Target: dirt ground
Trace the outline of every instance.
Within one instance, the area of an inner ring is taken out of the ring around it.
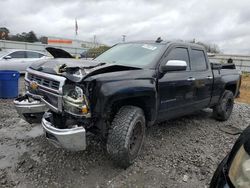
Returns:
[[[158,124],[148,129],[146,139],[142,151],[135,164],[126,169],[116,168],[108,158],[102,145],[99,140],[92,136],[88,138],[89,144],[86,151],[78,152],[69,152],[62,149],[57,149],[45,140],[40,124],[31,125],[22,120],[15,111],[12,100],[0,100],[0,187],[18,187],[22,188],[45,187],[115,187],[168,187],[203,188],[207,187],[217,166],[233,145],[238,136],[227,133],[226,129],[232,127],[243,129],[250,124],[250,105],[240,103],[236,103],[233,113],[229,121],[223,122],[218,122],[211,117],[211,110],[207,109],[199,112],[196,114]]]
[[[247,73],[243,74],[242,78],[242,82],[240,92],[241,92],[240,94],[240,98],[237,99],[237,101],[250,104],[250,73],[246,74]]]

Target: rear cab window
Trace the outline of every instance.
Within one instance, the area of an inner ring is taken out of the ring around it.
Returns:
[[[208,69],[208,67],[204,51],[200,49],[191,49],[191,60],[190,64],[191,66],[191,70],[196,71],[203,71]]]

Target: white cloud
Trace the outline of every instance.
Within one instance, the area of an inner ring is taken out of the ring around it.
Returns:
[[[231,0],[223,0],[219,1],[213,0],[205,0],[201,1],[197,0],[183,1],[157,0],[153,1],[147,0],[85,0],[86,1],[76,0],[71,1],[63,0],[1,0],[0,25],[8,27],[12,33],[34,30],[37,34],[41,35],[56,36],[74,38],[74,27],[75,19],[77,16],[79,30],[79,34],[78,38],[84,40],[93,40],[93,36],[96,35],[99,42],[106,43],[111,45],[121,41],[123,34],[127,35],[127,40],[148,40],[155,39],[159,36],[167,40],[175,39],[190,40],[194,39],[201,41],[212,43],[216,43],[224,53],[235,53],[250,54],[250,12],[249,14],[250,1],[246,0],[235,1]]]

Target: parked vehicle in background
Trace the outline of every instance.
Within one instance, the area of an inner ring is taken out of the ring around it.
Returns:
[[[18,49],[5,49],[0,51],[0,70],[15,70],[20,72],[21,73],[25,73],[26,70],[30,65],[38,60],[43,59],[48,57],[43,53],[35,51]]]
[[[28,122],[41,122],[48,140],[57,146],[72,150],[85,150],[87,145],[87,132],[92,133],[101,138],[107,145],[107,151],[113,161],[121,167],[127,167],[134,162],[140,151],[144,140],[146,127],[170,119],[176,118],[206,108],[212,108],[214,116],[218,121],[226,121],[231,115],[234,104],[234,98],[238,95],[240,84],[240,75],[238,71],[231,67],[218,64],[210,64],[205,49],[201,46],[191,43],[171,42],[158,41],[146,41],[117,44],[93,60],[73,59],[68,54],[56,49],[50,49],[50,53],[57,58],[50,60],[44,60],[28,68],[25,78],[27,94],[13,101],[19,114]]]
[[[210,188],[249,188],[250,186],[250,132],[250,126],[249,126],[242,132],[240,136],[235,143],[235,144],[232,149],[229,153],[222,161],[215,172],[210,184]]]

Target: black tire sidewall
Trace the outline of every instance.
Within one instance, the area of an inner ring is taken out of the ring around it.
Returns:
[[[216,119],[223,121],[227,120],[230,116],[232,112],[234,105],[234,96],[232,92],[228,90],[226,90],[223,94],[220,100],[218,105],[214,108],[214,114]],[[232,103],[232,104],[230,109],[228,111],[227,108],[227,103],[230,99]]]
[[[146,128],[145,123],[145,119],[143,111],[139,107],[131,106],[123,106],[116,115],[112,123],[109,133],[107,141],[107,151],[109,155],[115,164],[123,168],[127,168],[129,166],[134,162],[138,155],[142,147],[144,139],[145,139],[145,130]],[[129,147],[130,147],[130,139],[132,135],[133,131],[135,127],[138,122],[141,122],[142,134],[142,138],[140,144],[140,146],[135,151],[133,155],[131,155]]]
[[[126,142],[125,141],[125,146],[123,147],[125,147],[127,151],[126,152],[128,156],[127,156],[129,161],[131,162],[129,163],[133,163],[141,149],[145,136],[145,119],[141,116],[138,115],[135,119],[131,122],[130,127],[128,131],[127,138],[128,138]],[[132,135],[133,129],[134,131],[135,125],[139,122],[141,122],[142,133],[142,137],[139,148],[138,149],[134,154],[135,155],[131,155],[130,151],[129,153],[130,139]]]

